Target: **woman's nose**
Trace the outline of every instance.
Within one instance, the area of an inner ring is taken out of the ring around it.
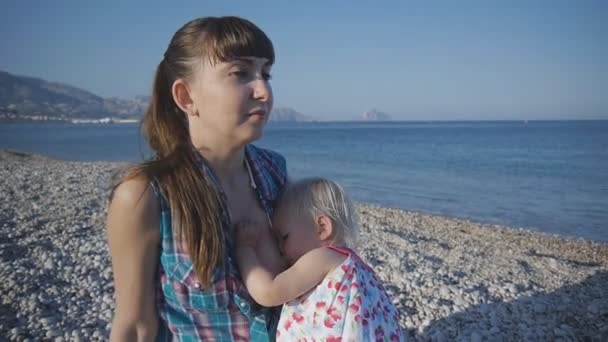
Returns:
[[[253,81],[253,95],[254,99],[265,102],[270,100],[272,95],[272,90],[269,83],[265,80],[263,78],[259,78]]]

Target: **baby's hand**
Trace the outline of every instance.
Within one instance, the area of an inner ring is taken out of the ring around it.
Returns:
[[[256,247],[260,238],[264,231],[264,229],[268,228],[258,222],[246,220],[244,221],[240,221],[235,224],[236,240],[238,246],[247,246]]]

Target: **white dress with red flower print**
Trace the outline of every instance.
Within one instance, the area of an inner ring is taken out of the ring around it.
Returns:
[[[321,283],[308,294],[284,304],[282,310],[276,336],[277,341],[326,341],[330,342],[371,341],[405,341],[406,337],[399,325],[397,311],[373,270],[360,259],[352,250],[344,248],[327,247],[349,256],[342,264],[327,275]]]

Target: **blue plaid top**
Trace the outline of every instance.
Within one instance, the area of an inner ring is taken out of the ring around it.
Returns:
[[[185,245],[180,244],[172,227],[170,209],[167,201],[157,184],[153,183],[161,209],[160,228],[161,240],[158,279],[160,285],[157,298],[157,307],[160,317],[157,341],[274,341],[277,321],[281,310],[274,308],[265,308],[257,304],[249,295],[238,272],[232,239],[228,236],[225,241],[223,263],[213,273],[211,289],[203,288],[196,275]],[[287,180],[286,163],[284,158],[278,153],[247,144],[245,151],[245,157],[250,169],[261,206],[267,214],[271,216],[274,202]],[[218,180],[201,156],[199,160],[201,166],[224,197]],[[229,230],[230,219],[225,211],[222,214],[222,222]]]

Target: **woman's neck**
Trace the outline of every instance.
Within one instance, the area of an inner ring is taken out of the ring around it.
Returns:
[[[245,155],[245,146],[236,147],[232,147],[225,145],[223,146],[217,145],[215,146],[195,146],[196,150],[201,154],[210,165],[214,172],[221,182],[229,182],[233,179],[241,174],[243,170]]]

